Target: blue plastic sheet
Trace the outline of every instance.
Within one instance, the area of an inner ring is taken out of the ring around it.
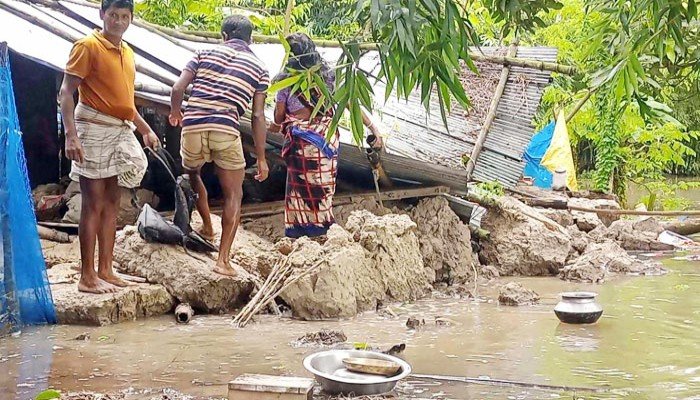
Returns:
[[[540,164],[544,155],[551,144],[555,128],[555,122],[552,122],[544,127],[541,131],[534,135],[524,154],[524,159],[526,163],[523,173],[524,176],[533,178],[535,186],[547,189],[552,187],[553,174],[547,169]]]
[[[46,268],[38,234],[22,141],[13,90],[9,59],[6,47],[0,44],[0,234],[2,246],[2,265],[0,279],[0,334],[20,330],[22,325],[33,325],[57,322],[46,272]]]

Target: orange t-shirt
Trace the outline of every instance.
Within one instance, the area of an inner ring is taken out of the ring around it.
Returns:
[[[74,43],[65,72],[83,79],[79,87],[79,98],[82,103],[108,115],[124,120],[133,121],[136,112],[134,100],[135,62],[133,50],[123,41],[120,49],[103,36],[99,30],[95,30],[93,33]]]

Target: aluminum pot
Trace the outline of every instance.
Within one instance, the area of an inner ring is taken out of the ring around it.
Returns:
[[[410,365],[402,359],[381,353],[355,350],[329,350],[312,354],[306,357],[303,362],[304,367],[315,376],[325,392],[332,395],[342,394],[359,396],[383,394],[392,391],[398,381],[410,375],[411,371]],[[347,370],[342,361],[346,358],[370,358],[397,362],[401,367],[398,373],[391,377],[354,373]]]
[[[604,310],[595,300],[597,293],[589,292],[566,292],[561,294],[561,301],[555,306],[554,311],[559,320],[564,323],[577,324],[591,324],[596,322],[601,316]]]

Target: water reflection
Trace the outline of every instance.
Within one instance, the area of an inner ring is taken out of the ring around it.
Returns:
[[[7,353],[7,358],[12,361],[8,363],[14,366],[15,374],[15,385],[16,389],[15,396],[16,400],[34,399],[37,394],[49,388],[49,378],[52,368],[52,361],[54,349],[54,338],[51,329],[30,327],[24,329],[21,334],[12,339],[16,345],[12,354]]]
[[[576,352],[587,352],[599,350],[601,341],[601,332],[600,325],[595,324],[591,325],[573,325],[561,323],[556,328],[554,336],[561,347],[566,350]]]
[[[61,326],[26,332],[19,338],[0,339],[0,370],[10,373],[0,373],[0,391],[9,393],[7,398],[26,399],[48,386],[66,390],[116,391],[128,388],[154,388],[171,387],[194,396],[226,396],[226,382],[243,373],[308,376],[300,361],[315,349],[290,347],[289,343],[306,333],[326,328],[345,331],[349,342],[364,342],[383,349],[405,342],[407,347],[402,356],[411,363],[416,373],[492,378],[551,385],[609,388],[609,393],[580,396],[586,399],[697,399],[700,392],[700,296],[700,277],[696,263],[668,261],[672,272],[666,276],[618,279],[599,286],[567,283],[554,278],[526,278],[518,280],[541,295],[543,304],[530,307],[502,307],[493,302],[471,302],[446,299],[391,306],[396,317],[371,312],[352,320],[302,323],[265,317],[244,329],[233,329],[230,317],[198,316],[188,325],[178,325],[170,316],[115,326],[96,328]],[[479,399],[491,398],[554,399],[573,399],[573,393],[438,382],[411,382],[415,396],[425,398]],[[552,311],[561,291],[595,290],[606,313],[596,325],[562,325]],[[426,320],[426,325],[416,331],[405,327],[408,316]],[[479,294],[487,299],[496,297],[493,289],[482,287]],[[451,320],[449,325],[435,325],[436,315]],[[84,332],[90,332],[91,340],[79,341],[74,339]]]

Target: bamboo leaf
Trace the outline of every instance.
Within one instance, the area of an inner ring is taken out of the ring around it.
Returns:
[[[356,98],[351,101],[350,105],[351,123],[351,129],[353,134],[353,138],[356,145],[360,146],[364,141],[364,126],[362,120],[362,111],[359,104],[358,100]]]
[[[280,90],[291,86],[299,82],[303,75],[299,74],[297,75],[293,75],[277,82],[273,84],[269,87],[268,92],[274,93]]]
[[[326,99],[325,95],[321,95],[318,101],[311,114],[310,119],[310,120],[314,120],[324,105]]]
[[[441,90],[437,91],[438,96],[441,116],[443,123],[445,127],[449,134],[449,129],[448,125],[447,114],[445,108],[445,100]]]
[[[362,71],[358,71],[357,76],[357,87],[359,90],[360,98],[363,106],[370,111],[373,109],[372,104],[372,98],[371,94],[372,90],[372,86],[365,75]]]

